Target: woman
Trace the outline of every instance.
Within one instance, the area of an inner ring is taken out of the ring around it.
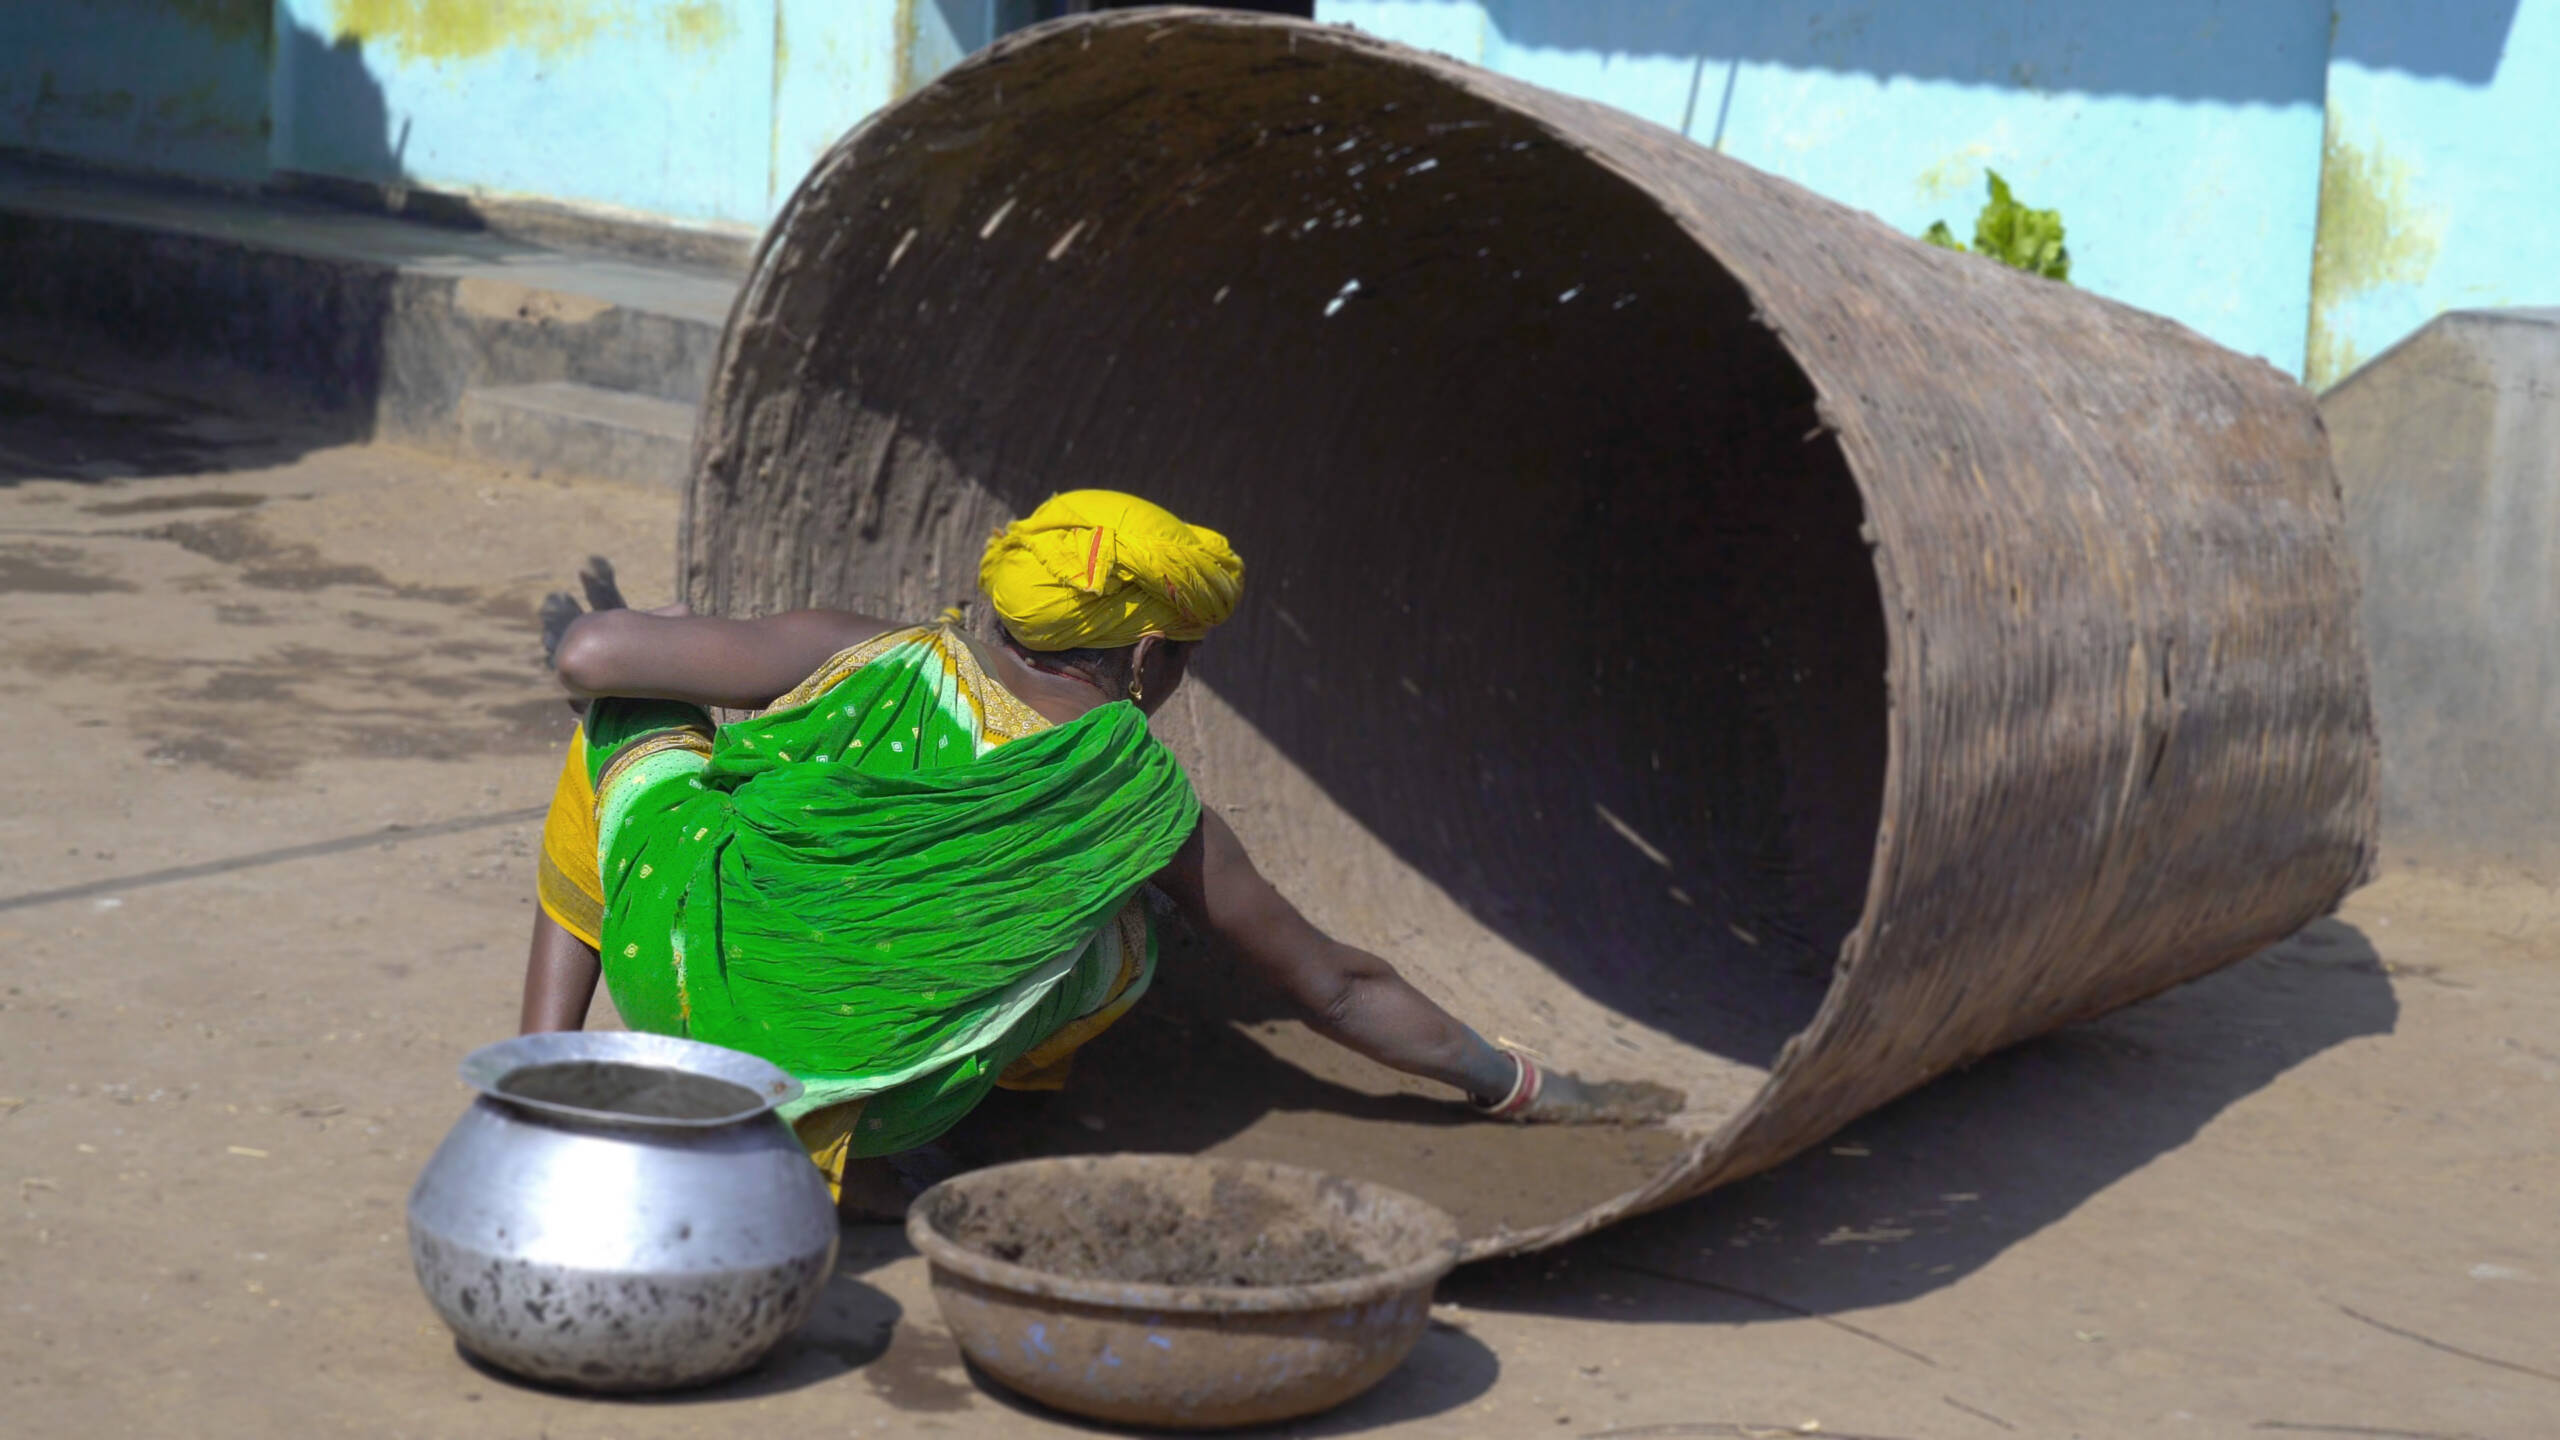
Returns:
[[[525,1031],[577,1028],[601,970],[626,1024],[750,1050],[796,1074],[807,1091],[786,1113],[847,1204],[895,1209],[874,1159],[925,1145],[995,1087],[1057,1088],[1071,1052],[1122,1014],[1147,988],[1157,953],[1137,891],[1151,881],[1295,1004],[1316,1031],[1385,1065],[1459,1089],[1485,1114],[1516,1119],[1582,1119],[1589,1098],[1577,1081],[1485,1042],[1375,957],[1320,933],[1258,873],[1226,822],[1199,805],[1181,768],[1145,724],[1183,680],[1192,650],[1238,603],[1243,565],[1222,537],[1128,494],[1085,490],[1057,496],[990,540],[979,574],[1002,638],[981,646],[947,624],[900,628],[873,617],[816,610],[743,621],[621,610],[608,576],[590,586],[591,614],[556,596],[549,614],[558,677],[589,705],[546,826],[536,929],[523,993]],[[755,718],[715,727],[706,707],[756,710]]]

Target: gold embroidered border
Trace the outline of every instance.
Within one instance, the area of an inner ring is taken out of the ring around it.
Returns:
[[[1050,728],[1050,722],[986,674],[974,648],[954,626],[917,625],[891,631],[837,653],[808,678],[776,700],[762,713],[771,714],[809,703],[889,651],[905,645],[925,641],[935,642],[942,659],[956,678],[961,695],[977,710],[981,732],[989,743],[999,744]]]
[[[837,653],[808,678],[778,698],[760,714],[772,714],[810,702],[891,649],[936,634],[936,626],[912,626],[890,631]]]
[[[1142,898],[1133,897],[1116,916],[1112,927],[1120,952],[1120,964],[1105,1002],[1087,1014],[1070,1021],[1018,1058],[997,1078],[997,1087],[1017,1091],[1052,1091],[1063,1089],[1071,1072],[1075,1052],[1105,1031],[1131,1010],[1144,993],[1135,984],[1146,972],[1149,936]]]
[[[974,648],[954,629],[946,628],[946,651],[960,680],[962,691],[979,709],[982,734],[989,743],[1000,744],[1049,728],[1052,723],[986,674]]]
[[[840,1200],[844,1170],[851,1157],[851,1145],[867,1101],[857,1099],[821,1108],[804,1115],[793,1124],[794,1134],[823,1174],[832,1198]]]
[[[656,733],[628,743],[615,754],[598,780],[596,788],[600,808],[603,797],[617,779],[639,761],[654,755],[674,750],[690,751],[707,759],[713,753],[711,738],[697,730],[681,729]]]
[[[539,857],[537,872],[537,898],[544,912],[591,948],[599,948],[603,907],[601,901],[588,893],[562,870],[549,851],[545,850]]]

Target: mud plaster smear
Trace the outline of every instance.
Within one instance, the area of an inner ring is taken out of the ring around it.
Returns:
[[[1257,994],[1215,950],[1176,925],[1166,925],[1158,980],[1148,996],[1123,1020],[1079,1053],[1068,1089],[1050,1094],[998,1092],[944,1143],[970,1167],[1039,1155],[1122,1152],[1199,1154],[1287,1163],[1373,1181],[1415,1195],[1452,1213],[1466,1239],[1554,1223],[1639,1188],[1666,1170],[1689,1142],[1660,1127],[1529,1127],[1479,1120],[1437,1088],[1403,1079],[1281,1018],[1286,1008]]]

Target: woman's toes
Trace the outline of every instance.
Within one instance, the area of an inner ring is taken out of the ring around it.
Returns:
[[[578,574],[590,607],[597,610],[626,608],[627,603],[619,589],[613,566],[606,557],[590,556]]]
[[[557,650],[568,627],[584,612],[577,600],[565,592],[549,593],[542,602],[538,613],[546,665],[556,663]]]

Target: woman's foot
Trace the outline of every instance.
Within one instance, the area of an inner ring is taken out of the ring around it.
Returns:
[[[849,1160],[839,1183],[839,1218],[853,1223],[896,1223],[902,1221],[913,1198],[961,1169],[958,1160],[940,1146],[929,1144],[897,1155]]]
[[[538,610],[541,639],[547,668],[556,665],[556,655],[567,629],[584,611],[576,599],[566,592],[554,591],[545,596]]]
[[[546,668],[556,667],[556,655],[569,627],[590,608],[597,611],[627,608],[610,561],[604,557],[591,554],[577,574],[587,600],[583,608],[576,597],[563,590],[548,593],[537,610]],[[583,716],[588,706],[583,698],[572,698],[567,702],[572,712]]]
[[[845,1163],[838,1188],[837,1210],[840,1220],[847,1223],[902,1223],[912,1196],[886,1158],[852,1158]]]
[[[546,668],[556,667],[558,650],[569,628],[585,613],[630,608],[619,587],[613,564],[606,557],[590,555],[577,573],[586,604],[566,591],[549,592],[537,610]],[[693,613],[682,601],[643,612],[660,617],[685,617]],[[568,703],[573,712],[584,715],[588,703],[582,699],[571,699]]]
[[[608,558],[592,554],[577,573],[590,608],[598,611],[627,608],[627,603],[619,589],[614,569]]]

